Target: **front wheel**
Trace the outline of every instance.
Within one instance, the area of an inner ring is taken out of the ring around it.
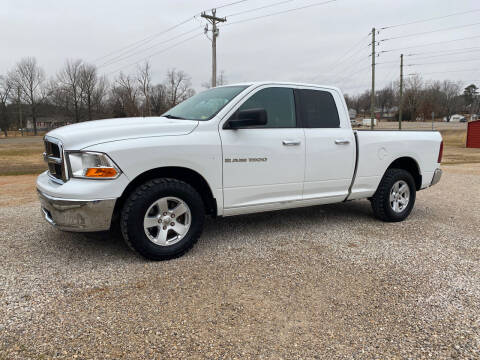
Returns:
[[[121,230],[126,243],[135,251],[147,258],[153,260],[165,260],[179,257],[191,249],[200,236],[203,228],[205,213],[204,206],[201,197],[195,189],[187,183],[174,179],[159,178],[149,181],[138,187],[129,197],[125,203],[121,216]]]
[[[412,176],[408,171],[401,169],[388,169],[383,177],[377,190],[371,200],[371,203],[374,214],[380,220],[388,222],[398,222],[407,218],[412,210],[416,199],[416,188],[414,180]]]

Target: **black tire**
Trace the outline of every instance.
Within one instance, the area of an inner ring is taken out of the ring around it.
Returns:
[[[408,171],[401,169],[388,169],[384,175],[375,194],[371,199],[371,204],[375,217],[386,222],[397,222],[402,221],[408,217],[413,208],[416,197],[416,187],[415,182],[412,176]],[[394,211],[390,203],[390,195],[392,188],[397,181],[403,181],[408,185],[410,194],[408,204],[402,211],[398,212]]]
[[[205,208],[201,197],[193,187],[186,183],[175,179],[163,178],[159,178],[146,182],[134,190],[126,201],[122,210],[120,224],[123,237],[125,241],[130,248],[144,257],[151,260],[166,260],[180,257],[192,248],[199,238],[203,229],[205,214]],[[190,227],[188,231],[180,241],[174,244],[166,246],[157,245],[148,238],[143,225],[144,217],[147,211],[154,202],[163,197],[175,197],[180,199],[188,205],[191,213]]]

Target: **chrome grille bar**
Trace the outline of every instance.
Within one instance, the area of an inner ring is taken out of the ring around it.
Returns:
[[[64,163],[63,158],[63,145],[61,141],[55,138],[48,136],[44,136],[45,151],[43,154],[44,159],[47,164],[48,168],[48,174],[53,181],[63,184],[66,180],[66,175]]]

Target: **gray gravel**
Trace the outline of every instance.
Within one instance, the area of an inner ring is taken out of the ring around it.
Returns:
[[[442,183],[419,194],[415,210],[407,221],[397,224],[382,223],[372,218],[369,202],[363,201],[208,221],[204,234],[194,249],[181,259],[159,263],[147,262],[131,253],[118,237],[101,234],[86,235],[62,233],[48,226],[41,218],[37,202],[0,208],[0,359],[62,359],[265,358],[282,359],[333,358],[357,359],[388,358],[480,358],[480,166],[464,165],[447,168]]]

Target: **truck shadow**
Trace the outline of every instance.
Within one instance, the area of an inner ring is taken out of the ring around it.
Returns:
[[[351,202],[275,211],[222,218],[207,218],[202,236],[190,254],[208,254],[210,249],[219,245],[225,246],[243,244],[246,238],[253,242],[260,241],[266,236],[273,239],[284,236],[288,233],[297,232],[299,237],[304,231],[322,231],[323,227],[327,233],[333,227],[356,224],[374,223],[378,221],[374,219],[368,200]],[[115,225],[110,232],[86,233],[63,233],[58,231],[55,237],[63,243],[66,257],[89,259],[93,257],[104,257],[110,259],[133,262],[138,261],[143,262],[144,260],[133,253],[124,242],[119,227]]]

